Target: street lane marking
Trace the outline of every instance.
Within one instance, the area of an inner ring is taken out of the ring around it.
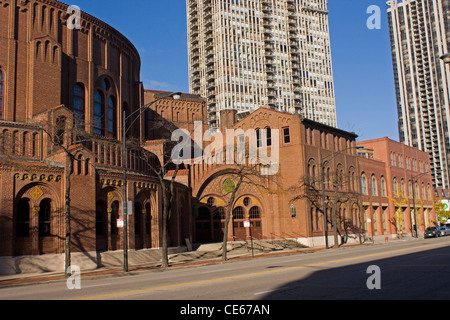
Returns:
[[[274,269],[252,273],[246,274],[229,276],[225,277],[197,281],[182,283],[142,289],[133,290],[120,292],[87,297],[75,299],[73,300],[91,300],[109,298],[124,295],[134,295],[159,290],[183,287],[227,280],[231,280],[274,273],[294,270],[311,267],[322,266],[320,265],[330,264],[354,260],[367,258],[396,253],[432,247],[438,247],[443,244],[438,245],[434,244],[428,244],[415,247],[394,250],[346,258],[326,261],[303,265],[300,266],[288,267],[281,269]]]

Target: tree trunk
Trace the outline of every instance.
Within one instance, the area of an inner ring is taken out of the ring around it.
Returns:
[[[234,201],[234,195],[232,195],[232,200],[230,200],[231,205],[230,203],[228,206],[227,211],[226,220],[224,228],[224,232],[222,248],[222,259],[223,261],[227,261],[227,251],[228,233],[229,225],[231,218],[232,208]]]
[[[65,240],[65,270],[66,276],[71,276],[71,273],[69,273],[69,268],[71,265],[71,255],[70,251],[71,237],[71,225],[70,202],[71,202],[70,195],[71,184],[70,180],[73,169],[73,156],[68,153],[68,166],[65,173],[66,177],[65,204],[65,227],[66,231]]]
[[[231,194],[231,198],[229,202],[227,211],[226,220],[224,228],[224,233],[222,249],[222,259],[223,261],[227,261],[227,252],[228,232],[229,224],[231,219],[232,211],[236,195],[244,178],[241,176],[239,181],[235,188],[234,189]]]
[[[161,248],[162,262],[162,267],[166,268],[169,266],[168,255],[168,225],[169,209],[169,205],[168,192],[163,181],[162,186],[163,197],[163,201],[162,234],[162,244]]]
[[[337,208],[336,202],[333,207],[332,220],[333,227],[334,241],[334,246],[335,248],[339,247],[338,235],[337,216]]]

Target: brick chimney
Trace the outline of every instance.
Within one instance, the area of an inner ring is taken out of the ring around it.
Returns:
[[[232,128],[237,122],[237,110],[231,109],[220,110],[220,131],[225,132],[227,128]]]

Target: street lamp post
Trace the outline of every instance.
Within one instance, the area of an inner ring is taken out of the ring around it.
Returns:
[[[123,266],[124,273],[128,272],[128,215],[129,215],[127,203],[127,156],[126,135],[136,121],[145,111],[149,109],[151,105],[163,99],[171,97],[175,100],[179,100],[181,97],[181,92],[175,92],[170,94],[163,97],[157,99],[139,108],[129,115],[126,115],[126,110],[123,110],[122,125],[122,155],[123,177],[123,197],[122,212],[124,221],[123,228],[123,249],[124,253]],[[131,122],[127,129],[127,122],[130,118],[138,113],[139,111],[139,115]]]

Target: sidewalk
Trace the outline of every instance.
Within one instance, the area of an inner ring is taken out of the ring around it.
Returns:
[[[234,261],[240,259],[248,259],[272,256],[277,255],[287,255],[301,253],[309,253],[326,249],[323,247],[309,248],[285,243],[281,244],[269,240],[264,243],[258,242],[253,242],[253,253],[249,242],[230,242],[228,245],[227,256],[229,261]],[[171,268],[176,267],[186,267],[204,264],[222,263],[222,243],[201,245],[189,252],[186,248],[171,248],[169,255],[169,263]],[[117,251],[102,254],[97,256],[101,262],[100,268],[92,262],[84,266],[80,266],[83,277],[90,276],[123,275],[123,252]],[[0,275],[0,288],[10,286],[45,282],[65,279],[64,271],[47,271],[43,270],[43,272],[25,273],[6,275]],[[129,258],[129,273],[130,273],[161,268],[161,255],[159,249],[148,249],[138,251],[130,250],[128,254]],[[416,239],[409,236],[401,239],[390,239],[386,243],[384,238],[367,242],[363,245],[387,244],[399,241],[408,241]],[[72,262],[75,266],[80,259],[72,258]],[[342,247],[358,246],[361,244],[347,244]],[[53,256],[48,256],[40,259],[54,260]]]

